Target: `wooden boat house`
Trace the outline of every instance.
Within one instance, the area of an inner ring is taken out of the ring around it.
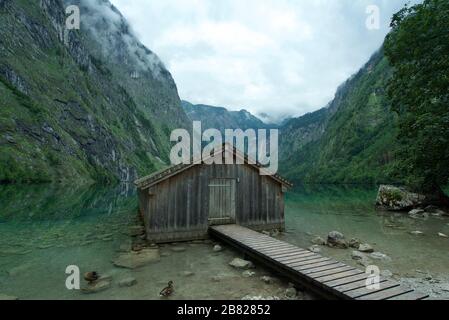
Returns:
[[[244,164],[216,164],[208,165],[204,164],[205,159],[200,163],[185,165],[177,165],[138,180],[135,183],[138,189],[139,203],[139,209],[144,221],[148,241],[158,243],[195,240],[207,238],[209,225],[236,224],[259,231],[266,230],[285,230],[284,209],[284,192],[292,185],[284,179],[277,175],[260,175],[263,168],[260,164],[251,164],[246,156],[234,148],[228,145],[224,145],[213,156],[221,153],[224,158],[226,152],[230,152],[234,158],[240,158]]]

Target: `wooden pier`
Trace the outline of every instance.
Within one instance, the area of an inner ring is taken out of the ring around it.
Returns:
[[[258,262],[268,266],[288,278],[294,283],[303,287],[326,299],[363,300],[422,300],[429,297],[403,286],[391,279],[380,277],[380,289],[368,289],[366,283],[369,275],[363,271],[334,260],[287,243],[238,225],[210,226],[209,232],[212,236],[234,247]]]

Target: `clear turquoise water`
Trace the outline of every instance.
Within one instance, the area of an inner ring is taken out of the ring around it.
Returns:
[[[14,296],[23,299],[160,299],[159,293],[171,279],[175,284],[175,299],[240,299],[248,295],[265,297],[274,296],[282,297],[288,284],[279,280],[269,285],[260,280],[262,276],[270,274],[261,268],[255,269],[256,274],[250,278],[242,278],[242,272],[233,269],[227,264],[240,254],[229,249],[219,253],[213,253],[213,243],[188,243],[180,244],[187,250],[183,252],[174,252],[171,245],[161,246],[160,251],[162,256],[160,261],[135,270],[116,268],[112,262],[119,254],[118,249],[132,240],[129,234],[129,226],[136,225],[137,207],[137,200],[135,192],[131,186],[75,188],[55,186],[0,186],[0,295]],[[68,265],[77,265],[81,272],[96,271],[103,275],[112,276],[112,287],[105,291],[88,295],[78,291],[68,291],[65,286],[66,277],[65,270]],[[128,288],[119,288],[118,281],[132,276],[139,282],[135,286]],[[183,272],[194,272],[192,276],[185,276]],[[219,280],[213,279],[218,276]]]
[[[136,224],[137,201],[135,192],[131,186],[107,187],[96,186],[87,188],[51,186],[0,186],[0,294],[16,296],[22,299],[159,299],[159,292],[169,280],[175,281],[176,299],[240,299],[246,295],[269,296],[282,296],[287,284],[279,280],[269,286],[260,281],[260,276],[267,274],[266,270],[257,269],[255,278],[244,278],[240,271],[233,270],[227,264],[239,254],[228,249],[218,254],[212,252],[212,243],[194,244],[181,244],[186,248],[186,252],[174,252],[169,244],[161,248],[162,257],[160,262],[135,270],[118,269],[112,264],[120,246],[130,241],[128,227]],[[311,246],[310,239],[315,235],[326,236],[329,231],[337,230],[344,233],[347,238],[357,237],[374,246],[376,250],[389,255],[392,259],[391,263],[381,264],[381,268],[390,270],[400,276],[415,276],[418,269],[434,275],[448,275],[449,255],[449,240],[438,237],[437,232],[449,233],[449,218],[431,217],[424,220],[414,220],[403,214],[380,213],[375,210],[373,204],[377,192],[373,189],[331,187],[299,188],[287,194],[286,203],[287,232],[284,237],[287,241],[305,247]],[[95,270],[113,276],[113,286],[108,290],[89,296],[78,291],[70,291],[65,288],[65,270],[68,265],[78,265],[82,273]],[[323,253],[353,264],[350,250],[323,249]],[[139,280],[136,286],[129,288],[118,288],[117,281],[130,276]],[[408,231],[421,230],[426,234],[421,237],[411,236]],[[189,278],[183,275],[185,271],[194,272]],[[222,279],[218,282],[211,279],[217,275]]]
[[[325,238],[330,231],[338,231],[343,233],[347,239],[356,238],[373,246],[376,251],[386,254],[393,259],[387,263],[375,262],[383,269],[388,269],[400,277],[415,276],[422,276],[422,272],[436,276],[449,277],[449,239],[439,237],[437,233],[443,233],[449,235],[449,218],[431,216],[425,219],[412,219],[407,214],[376,211],[374,204],[377,193],[377,188],[367,188],[324,186],[302,187],[287,194],[286,207],[286,217],[287,233],[284,239],[303,247],[307,247],[311,245],[310,241],[316,234]],[[355,264],[351,257],[352,250],[331,249],[323,247],[323,254],[331,256],[350,264]],[[410,234],[411,231],[424,231],[424,236],[415,236]]]

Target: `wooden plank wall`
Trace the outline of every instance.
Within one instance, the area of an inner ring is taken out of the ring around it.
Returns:
[[[236,223],[241,225],[260,230],[275,228],[284,229],[284,202],[281,184],[268,177],[259,175],[259,171],[249,165],[197,165],[146,190],[139,190],[140,208],[143,213],[147,232],[149,239],[156,242],[187,240],[206,237],[209,225],[208,217],[209,213],[209,185],[212,179],[236,179]]]

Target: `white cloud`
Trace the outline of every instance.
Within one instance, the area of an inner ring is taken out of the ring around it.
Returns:
[[[111,0],[129,21],[144,44],[160,56],[175,78],[181,98],[194,103],[203,103],[238,109],[245,108],[254,113],[266,113],[276,118],[288,115],[301,115],[324,106],[332,99],[337,87],[361,67],[381,45],[388,30],[388,25],[392,14],[404,5],[405,0]],[[366,7],[373,4],[380,7],[381,30],[368,30],[365,23],[367,18]]]

